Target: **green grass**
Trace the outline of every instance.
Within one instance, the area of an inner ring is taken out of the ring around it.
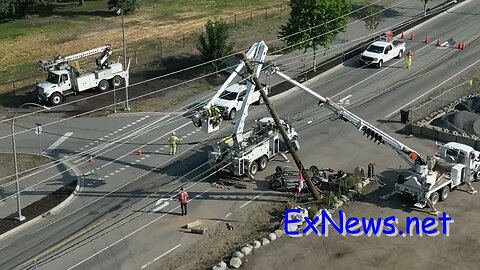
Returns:
[[[36,22],[32,20],[22,19],[0,24],[0,40],[6,40],[13,39],[20,36],[24,36],[41,33],[53,33],[60,34],[64,32],[69,31],[75,27],[75,24],[71,22],[62,20],[51,20],[43,22]]]

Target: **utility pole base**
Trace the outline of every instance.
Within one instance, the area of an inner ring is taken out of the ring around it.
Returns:
[[[25,220],[26,218],[25,217],[21,215],[22,216],[19,216],[15,217],[15,219],[20,221],[20,222]]]

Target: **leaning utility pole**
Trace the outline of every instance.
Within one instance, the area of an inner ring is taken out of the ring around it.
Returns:
[[[320,200],[320,194],[311,181],[305,169],[302,164],[300,159],[295,150],[284,128],[278,115],[273,106],[270,102],[267,95],[263,90],[260,83],[259,79],[255,76],[254,71],[249,62],[244,52],[241,53],[241,54],[247,70],[253,78],[256,88],[260,93],[264,102],[273,118],[287,146],[290,153],[307,184],[307,185],[315,200]]]

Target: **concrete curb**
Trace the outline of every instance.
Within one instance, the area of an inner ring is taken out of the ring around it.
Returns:
[[[0,236],[0,241],[4,240],[12,235],[21,231],[49,216],[54,215],[60,211],[67,206],[80,191],[83,186],[83,182],[84,178],[80,171],[75,167],[71,166],[68,162],[61,161],[66,167],[73,171],[77,179],[77,184],[72,194],[59,204],[50,210],[16,227],[1,235]],[[56,161],[54,158],[47,155],[41,154],[44,156]],[[30,154],[32,153],[27,153]]]

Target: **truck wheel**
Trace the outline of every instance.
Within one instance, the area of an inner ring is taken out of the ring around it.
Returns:
[[[232,108],[229,114],[229,120],[233,120],[235,118],[236,114],[236,109],[234,108]]]
[[[435,192],[431,194],[430,197],[431,202],[433,205],[437,204],[439,200],[439,196],[438,192]]]
[[[123,82],[123,78],[119,76],[115,76],[112,80],[112,85],[116,87],[114,88],[117,88],[123,86],[124,80]]]
[[[255,162],[252,162],[249,169],[250,174],[253,176],[258,172],[258,168],[259,168],[258,164],[255,160]]]
[[[317,166],[313,165],[312,166],[311,165],[309,169],[313,174],[314,175],[319,175],[319,168]]]
[[[98,85],[97,89],[102,92],[104,92],[108,90],[109,88],[109,84],[107,80],[101,80]]]
[[[53,93],[50,97],[50,104],[53,106],[55,106],[59,104],[63,101],[63,96],[59,93]]]
[[[440,201],[444,201],[447,198],[450,191],[449,187],[447,186],[443,188],[442,189],[440,192]]]
[[[377,65],[378,68],[381,68],[383,63],[383,62],[381,59]]]
[[[281,179],[276,179],[278,178],[274,179],[271,182],[271,186],[273,190],[276,190],[282,187],[283,187],[283,181],[282,183]]]
[[[258,159],[259,169],[259,171],[263,171],[267,166],[268,162],[268,158],[265,156],[263,156]]]
[[[400,50],[397,56],[397,58],[402,58],[403,54],[403,50]]]
[[[319,176],[315,175],[311,178],[312,183],[315,185],[321,185],[319,184],[323,181],[322,180]]]

